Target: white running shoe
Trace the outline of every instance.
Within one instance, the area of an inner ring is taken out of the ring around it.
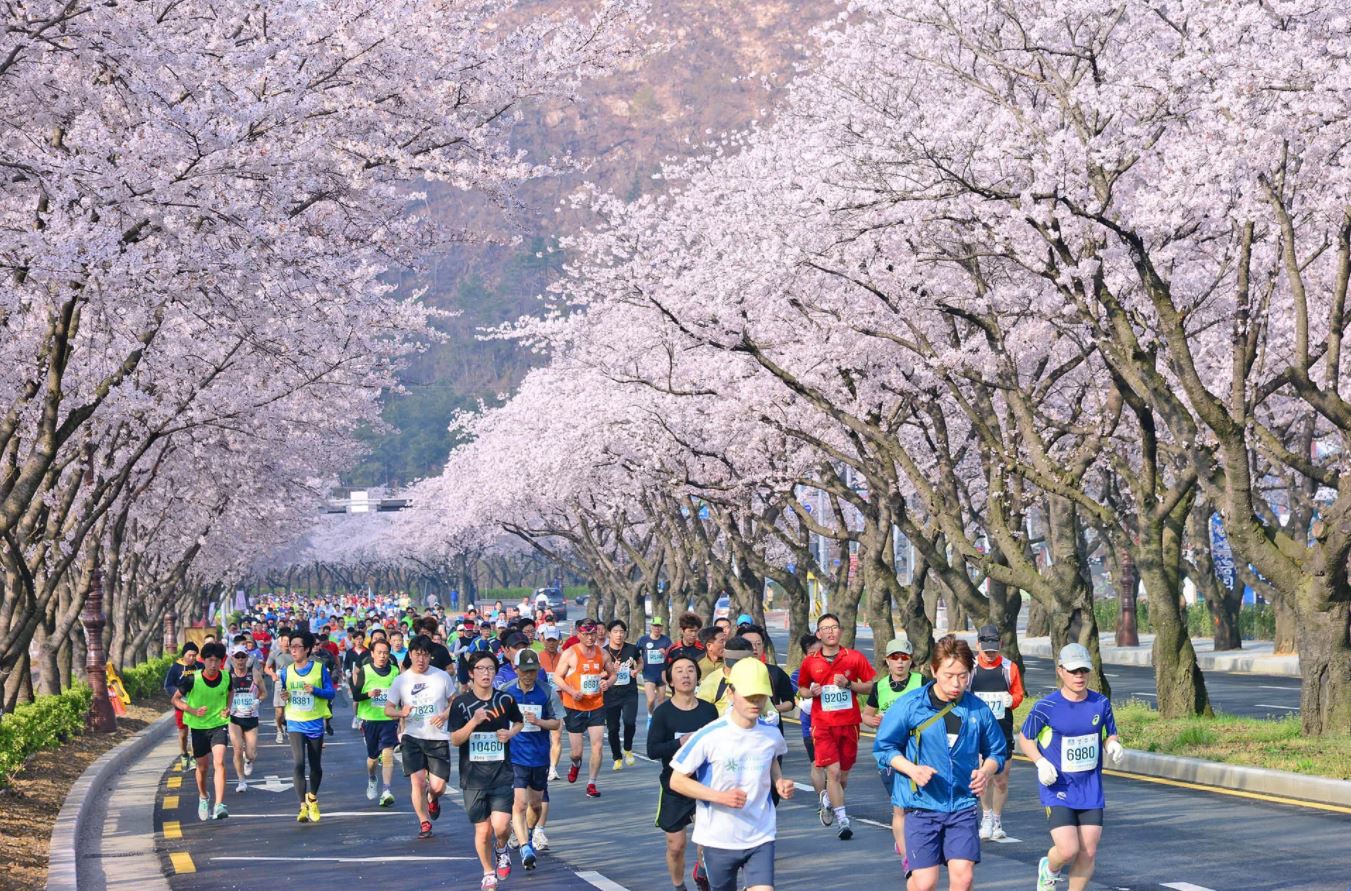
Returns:
[[[243,793],[247,791],[247,783],[242,779],[238,781],[238,782],[235,788],[236,793]]]
[[[245,777],[251,777],[253,773],[253,762],[246,759],[244,761],[244,770],[243,772]]]
[[[482,878],[480,887],[482,891],[491,891],[498,888],[498,880],[495,873],[485,873]]]
[[[374,800],[377,798],[378,786],[376,778],[370,777],[366,787],[366,796],[368,800]]]
[[[992,837],[994,822],[993,813],[988,811],[983,813],[979,829],[979,838],[982,840],[990,840]]]
[[[994,840],[1000,840],[1004,839],[1008,836],[1002,827],[1002,819],[998,816],[994,816],[991,837]]]
[[[550,781],[555,781],[559,780],[559,775],[556,769],[556,766],[551,766],[547,778]]]
[[[286,740],[283,730],[278,729],[275,736],[275,742],[278,744],[284,744]]]
[[[532,846],[538,851],[545,851],[549,850],[549,841],[542,826],[534,828]]]
[[[389,807],[393,805],[395,800],[391,790],[385,789],[380,797],[379,804],[382,807]]]
[[[208,798],[199,798],[198,815],[199,821],[207,821],[210,817],[210,803]]]
[[[351,728],[354,730],[360,729],[361,725],[359,717],[358,718],[355,714],[352,720]]]
[[[827,793],[823,791],[820,796],[819,818],[822,825],[828,827],[833,824],[835,817]]]
[[[213,819],[220,820],[228,818],[229,814],[226,807],[223,803],[219,803],[215,806]]]

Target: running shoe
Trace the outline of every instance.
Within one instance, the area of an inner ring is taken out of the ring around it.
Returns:
[[[284,744],[286,741],[283,731],[279,729],[276,733],[275,738],[275,742],[278,744]]]
[[[361,723],[359,717],[354,715],[351,726],[353,730],[361,729]]]
[[[325,727],[327,735],[334,735],[335,732],[332,725],[331,719],[325,719]]]
[[[391,790],[385,789],[381,795],[379,801],[379,806],[383,808],[391,807],[394,803],[395,799]]]
[[[612,769],[615,771],[619,771],[623,769],[624,764],[624,760],[622,758],[614,760]]]
[[[496,874],[491,872],[483,875],[480,886],[481,891],[491,891],[491,889],[497,889],[498,885],[498,880]]]
[[[368,800],[375,800],[378,793],[378,784],[376,778],[370,776],[366,788],[366,796]]]
[[[822,792],[820,796],[819,818],[822,825],[828,827],[832,825],[834,821],[834,813],[826,793]]]
[[[433,835],[431,822],[427,821],[420,821],[420,830],[417,836],[418,839],[429,839]]]
[[[297,822],[301,823],[305,823],[309,822],[309,810],[308,803],[305,802],[300,805],[299,813],[297,817]]]
[[[499,880],[505,880],[511,875],[512,867],[510,851],[505,849],[497,853],[497,862],[496,875]]]
[[[229,815],[227,808],[223,803],[218,803],[214,810],[213,819],[218,820],[228,819]]]
[[[512,832],[509,832],[507,843],[507,848],[514,850],[519,848],[520,844],[513,830]]]
[[[1055,887],[1061,876],[1057,873],[1050,872],[1049,863],[1049,858],[1044,856],[1039,860],[1036,891],[1054,891]]]
[[[320,822],[321,816],[319,805],[317,797],[311,793],[307,795],[307,805],[309,812],[309,822],[316,823]]]
[[[631,766],[635,765],[636,761],[635,754],[631,751],[626,751],[624,756],[624,760],[626,765]]]
[[[585,795],[590,798],[598,798],[602,795],[594,783],[588,783]]]
[[[556,781],[560,778],[558,773],[556,769],[556,765],[551,765],[549,771],[547,779],[552,782],[552,781]]]
[[[576,782],[580,773],[580,762],[573,762],[569,768],[567,776],[567,782],[571,784]]]
[[[993,831],[994,819],[992,812],[985,812],[982,817],[979,829],[979,837],[982,841],[991,839]]]
[[[429,799],[428,808],[428,812],[432,820],[439,820],[439,816],[441,815],[441,806],[437,797],[433,797]]]
[[[193,769],[194,765],[193,758],[189,755],[182,755],[182,764],[181,766],[184,771],[189,771]]]
[[[247,791],[247,783],[241,779],[237,784],[235,788],[236,793],[243,793]]]
[[[521,847],[521,853],[523,868],[528,871],[532,870],[536,867],[537,857],[536,853],[532,845],[527,844]]]
[[[246,759],[244,761],[244,777],[251,777],[253,773],[253,762]]]
[[[991,837],[994,840],[1001,840],[1006,838],[1007,834],[1002,827],[1002,819],[998,816],[994,816]]]
[[[846,841],[852,839],[853,835],[849,817],[841,817],[838,822],[838,838],[842,841]]]
[[[536,827],[533,833],[532,846],[538,852],[549,851],[549,841],[543,827]]]
[[[205,821],[209,819],[210,815],[210,803],[208,798],[199,798],[198,815],[199,821]]]
[[[692,878],[698,891],[711,891],[711,886],[705,870],[700,862],[696,860],[696,862],[692,870]]]

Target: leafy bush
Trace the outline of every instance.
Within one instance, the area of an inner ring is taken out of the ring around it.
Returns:
[[[1272,640],[1275,636],[1275,612],[1269,604],[1245,605],[1240,608],[1239,622],[1241,638],[1245,640]],[[1186,619],[1189,635],[1193,637],[1209,637],[1214,635],[1214,622],[1208,606],[1204,602],[1188,605],[1186,612]],[[1100,632],[1115,631],[1120,610],[1119,601],[1115,599],[1103,599],[1094,601],[1094,613]],[[1139,602],[1137,606],[1137,626],[1140,633],[1154,633],[1147,602]]]
[[[39,697],[33,702],[18,706],[14,711],[0,718],[0,786],[7,785],[14,772],[19,769],[29,756],[39,751],[56,748],[72,736],[83,731],[87,714],[92,700],[92,691],[86,686],[78,685],[59,694]]]
[[[150,698],[162,692],[163,679],[175,658],[175,654],[167,654],[123,671],[120,676],[127,692],[134,702]]]

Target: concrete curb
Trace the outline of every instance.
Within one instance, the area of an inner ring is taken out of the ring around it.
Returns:
[[[1301,801],[1345,807],[1351,802],[1351,782],[1261,768],[1127,749],[1120,772],[1167,779],[1230,790],[1275,796]]]
[[[1204,672],[1245,673],[1282,677],[1301,677],[1297,656],[1280,656],[1268,654],[1245,653],[1241,651],[1216,653],[1202,650],[1196,653],[1198,665]],[[1151,646],[1119,647],[1104,643],[1099,645],[1103,664],[1149,667],[1153,665]],[[1053,658],[1050,641],[1046,638],[1019,639],[1019,647],[1022,655],[1040,658]]]
[[[96,843],[102,837],[104,812],[110,790],[127,767],[151,749],[165,731],[174,726],[172,710],[168,712],[132,737],[102,755],[79,777],[66,796],[53,828],[51,836],[47,885],[48,891],[77,891],[81,886],[81,861],[96,853]]]

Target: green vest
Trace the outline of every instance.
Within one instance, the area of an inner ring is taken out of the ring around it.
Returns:
[[[327,718],[331,716],[327,701],[312,694],[304,694],[304,688],[307,684],[317,688],[322,686],[323,664],[311,657],[309,670],[303,675],[298,672],[295,665],[288,666],[285,670],[286,689],[290,695],[285,708],[285,718],[289,721],[303,722]]]
[[[384,710],[387,698],[385,693],[399,674],[399,668],[391,661],[386,667],[388,674],[382,678],[376,671],[372,663],[361,666],[362,684],[360,692],[369,698],[357,701],[357,716],[364,721],[389,721],[396,720],[387,716]],[[378,699],[374,695],[376,691],[380,691]]]
[[[207,684],[202,673],[198,672],[195,676],[193,684],[185,699],[188,709],[196,709],[205,706],[207,710],[205,715],[200,717],[187,710],[183,714],[183,722],[188,728],[204,730],[217,728],[228,724],[228,718],[222,715],[229,702],[230,683],[228,677],[223,673],[219,676],[218,683],[213,687]]]
[[[889,677],[885,677],[878,681],[877,685],[878,701],[878,713],[885,713],[892,703],[903,696],[921,687],[924,682],[923,676],[916,672],[911,672],[903,689],[899,692],[894,691]]]

